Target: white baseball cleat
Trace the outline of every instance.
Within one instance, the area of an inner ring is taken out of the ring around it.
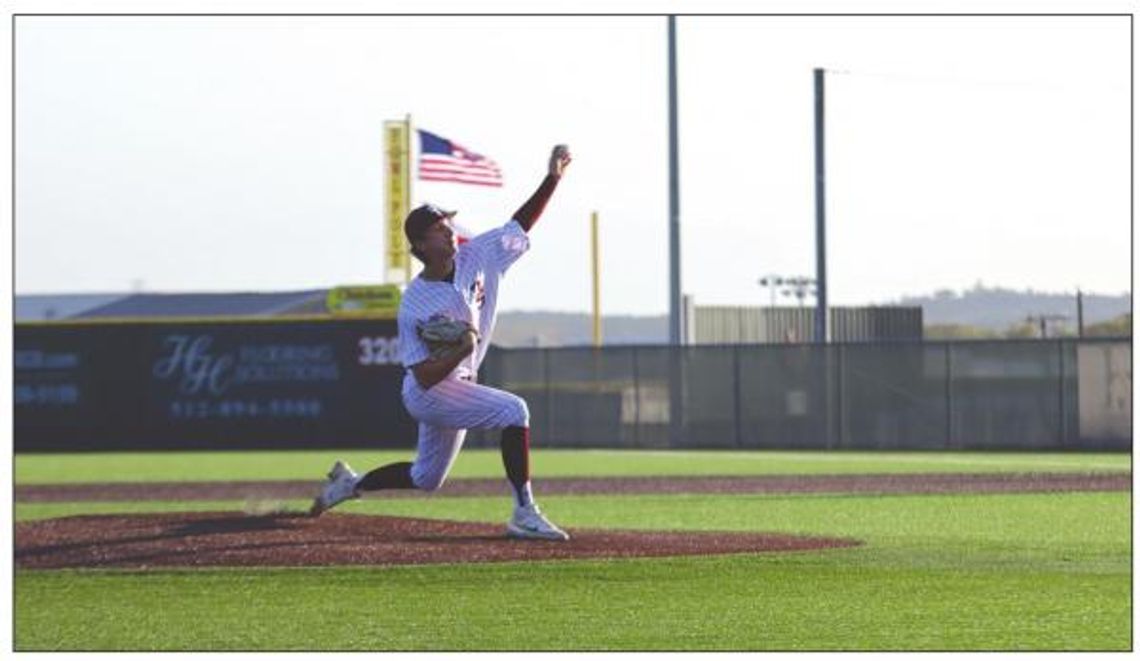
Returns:
[[[327,481],[319,494],[314,500],[309,512],[312,517],[318,517],[325,511],[346,500],[360,497],[354,487],[358,476],[346,463],[338,460],[329,472]]]
[[[533,503],[527,506],[516,507],[512,517],[507,526],[507,535],[514,538],[527,539],[539,539],[557,541],[564,541],[569,540],[570,536],[551,522],[542,514],[537,505]]]

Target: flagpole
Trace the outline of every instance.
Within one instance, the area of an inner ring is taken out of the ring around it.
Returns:
[[[411,143],[412,120],[410,112],[405,117],[405,151],[406,155],[403,176],[406,183],[406,188],[407,194],[405,199],[404,218],[410,211],[410,204],[412,193],[411,160],[412,160]],[[404,273],[405,277],[404,283],[405,287],[410,283],[411,277],[411,266],[410,245],[408,250],[405,255]]]

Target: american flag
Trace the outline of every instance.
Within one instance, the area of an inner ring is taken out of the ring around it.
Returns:
[[[498,187],[502,185],[502,175],[499,166],[493,161],[469,150],[454,142],[423,130],[417,130],[420,138],[419,180],[446,181]]]

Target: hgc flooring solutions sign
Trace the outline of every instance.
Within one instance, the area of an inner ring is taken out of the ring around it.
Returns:
[[[354,319],[294,322],[29,324],[16,326],[15,443],[17,451],[176,448],[273,448],[408,447],[414,445],[415,425],[400,403],[402,375],[394,320]]]

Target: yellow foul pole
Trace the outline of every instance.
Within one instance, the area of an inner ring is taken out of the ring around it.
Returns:
[[[593,304],[593,345],[599,348],[602,344],[601,319],[600,312],[600,274],[599,251],[598,212],[594,211],[591,215],[591,251],[593,282],[593,290],[592,294]]]

